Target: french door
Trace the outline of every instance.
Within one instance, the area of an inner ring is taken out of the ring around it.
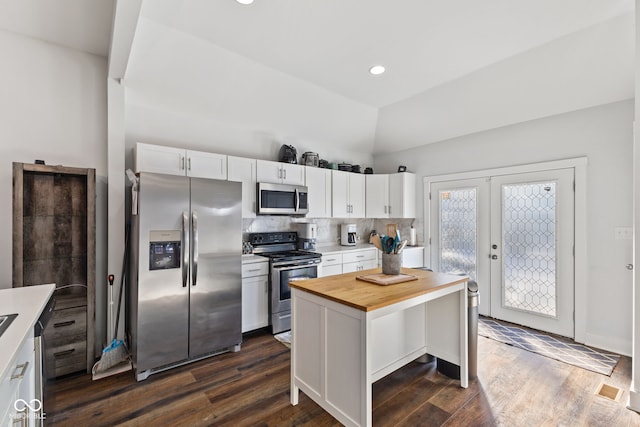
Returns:
[[[569,337],[574,337],[574,262],[573,257],[574,235],[574,218],[573,169],[554,170],[431,183],[430,193],[432,198],[430,215],[432,255],[431,263],[434,269],[443,272],[468,275],[478,282],[480,294],[479,313],[504,320]]]

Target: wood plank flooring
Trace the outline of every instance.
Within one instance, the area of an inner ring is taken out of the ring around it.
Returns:
[[[640,426],[640,415],[625,408],[631,376],[631,359],[623,356],[610,377],[584,370],[479,336],[479,370],[477,379],[471,381],[468,389],[459,388],[459,382],[437,372],[435,363],[422,364],[414,362],[375,383],[373,389],[373,426]],[[137,383],[131,371],[93,382],[89,375],[77,375],[57,380],[54,386],[55,396],[47,414],[48,425],[55,426],[273,426],[337,426],[341,425],[301,392],[299,404],[294,407],[289,404],[290,351],[265,331],[246,336],[240,352],[221,355],[151,376],[145,381]],[[594,394],[601,382],[624,390],[619,403]]]

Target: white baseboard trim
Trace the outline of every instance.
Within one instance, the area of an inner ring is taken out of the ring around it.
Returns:
[[[629,395],[627,406],[628,409],[638,412],[640,412],[640,393],[634,390],[630,390]]]
[[[588,346],[626,356],[631,356],[632,350],[632,344],[631,340],[626,340],[605,336],[586,333],[584,344]]]

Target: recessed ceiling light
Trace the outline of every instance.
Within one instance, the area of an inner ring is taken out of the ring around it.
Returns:
[[[253,3],[255,1],[253,0],[236,0],[236,2],[237,2],[244,5],[249,5]]]
[[[375,75],[379,75],[384,73],[385,71],[385,67],[381,65],[374,65],[376,66],[372,66],[369,70],[370,74]]]

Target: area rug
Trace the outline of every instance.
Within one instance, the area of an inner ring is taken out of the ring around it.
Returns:
[[[499,322],[481,317],[478,324],[478,334],[512,346],[526,350],[578,367],[605,375],[610,376],[620,357],[619,355],[607,353],[578,344],[568,339],[564,339],[548,335],[537,331]]]
[[[275,335],[273,337],[284,345],[289,348],[291,348],[291,331],[286,331],[279,334]]]

